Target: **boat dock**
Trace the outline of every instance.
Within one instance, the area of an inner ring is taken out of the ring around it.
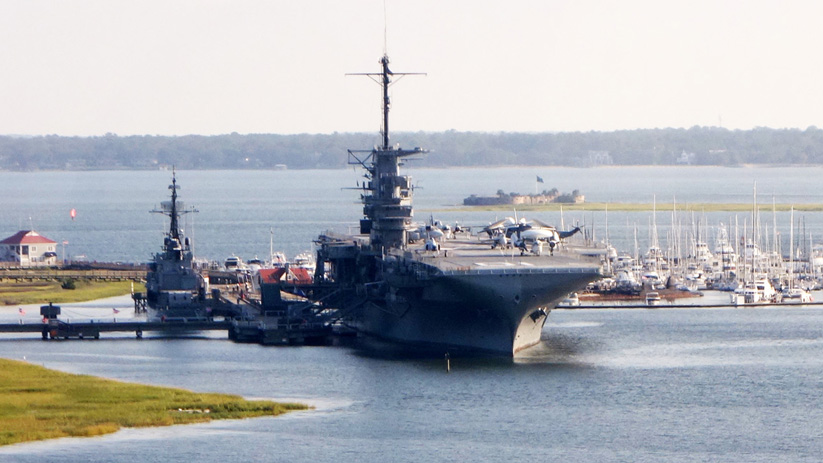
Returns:
[[[258,343],[264,345],[324,345],[332,334],[332,327],[326,323],[312,322],[288,323],[285,319],[277,317],[266,317],[259,319],[246,321],[240,320],[233,320],[228,332],[229,338],[237,343]]]
[[[53,319],[43,323],[12,323],[0,324],[0,333],[41,333],[42,339],[99,339],[102,332],[134,332],[136,338],[142,338],[144,332],[159,332],[171,334],[198,331],[228,330],[231,324],[229,320],[188,319],[157,321],[141,321],[97,322],[92,321],[74,322]]]
[[[675,308],[698,309],[723,308],[736,308],[740,309],[753,308],[777,308],[796,307],[800,308],[809,307],[818,307],[823,306],[823,302],[782,302],[776,303],[772,302],[752,303],[742,304],[736,306],[730,303],[700,304],[689,304],[669,303],[663,302],[655,305],[641,304],[609,304],[605,303],[597,304],[558,305],[555,310],[600,309],[671,309]]]
[[[4,280],[21,282],[42,281],[61,281],[69,279],[78,280],[113,281],[132,281],[139,282],[145,279],[146,270],[138,266],[122,266],[122,268],[11,268],[0,268],[0,278]]]
[[[229,340],[241,343],[259,343],[265,345],[319,345],[326,344],[333,333],[330,324],[314,319],[302,319],[298,321],[287,317],[265,316],[253,302],[244,300],[242,304],[232,304],[230,308],[220,312],[235,315],[210,317],[194,316],[175,316],[170,314],[159,319],[145,320],[131,318],[121,321],[113,320],[66,320],[57,318],[61,313],[61,307],[52,304],[41,306],[40,311],[42,321],[34,322],[0,323],[0,333],[40,333],[42,340],[71,339],[100,339],[101,333],[132,332],[138,340],[142,338],[144,333],[153,332],[169,336],[182,335],[203,331],[225,331]],[[139,305],[136,297],[136,314]],[[224,300],[225,305],[231,304]]]
[[[322,323],[302,324],[290,324],[280,323],[276,320],[257,319],[253,320],[209,319],[174,319],[170,318],[163,321],[75,321],[49,320],[44,323],[0,323],[0,333],[40,333],[43,340],[56,339],[100,339],[102,333],[133,332],[136,339],[141,339],[144,333],[159,333],[172,336],[201,331],[225,331],[229,339],[239,343],[259,343],[265,345],[321,345],[326,343],[333,334],[330,326]]]

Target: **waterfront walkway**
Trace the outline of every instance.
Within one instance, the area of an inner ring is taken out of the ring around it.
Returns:
[[[57,320],[52,320],[45,323],[27,323],[21,322],[0,324],[0,333],[41,333],[42,339],[95,338],[100,338],[100,333],[109,332],[134,332],[137,338],[141,338],[144,332],[159,332],[171,334],[177,334],[185,332],[219,330],[228,331],[232,323],[228,320],[191,319],[181,318],[179,319],[168,319],[164,321],[114,321],[96,322],[92,321],[72,322]]]
[[[68,268],[64,269],[52,268],[0,268],[0,280],[25,281],[45,280],[50,281],[69,279],[105,280],[106,281],[141,281],[145,280],[146,270],[138,268],[128,269],[88,269]]]

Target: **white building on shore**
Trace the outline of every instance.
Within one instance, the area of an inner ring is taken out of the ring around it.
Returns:
[[[32,230],[22,230],[0,242],[0,262],[25,267],[56,266],[58,262],[57,253],[57,243],[47,238]]]

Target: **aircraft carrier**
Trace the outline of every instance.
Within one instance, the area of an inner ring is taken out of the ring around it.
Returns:
[[[349,164],[362,166],[366,180],[360,188],[363,210],[359,234],[342,236],[328,233],[317,238],[317,264],[314,283],[291,288],[321,306],[335,310],[341,321],[357,329],[359,333],[417,348],[452,353],[512,355],[540,342],[542,329],[549,312],[570,293],[581,289],[601,275],[600,252],[592,247],[571,245],[567,234],[541,223],[537,225],[524,220],[488,227],[481,233],[443,230],[433,221],[422,224],[413,222],[413,187],[411,178],[399,172],[404,159],[425,154],[422,148],[404,149],[389,143],[389,87],[394,79],[410,74],[390,71],[388,57],[384,55],[380,61],[382,72],[358,74],[370,77],[381,85],[383,99],[382,144],[371,150],[349,151]]]

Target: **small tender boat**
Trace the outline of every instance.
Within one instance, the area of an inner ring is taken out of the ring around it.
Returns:
[[[801,288],[789,288],[782,291],[781,296],[781,301],[784,303],[806,303],[813,302],[813,298],[809,292]]]
[[[242,259],[234,255],[232,255],[226,259],[224,263],[224,267],[228,270],[243,270],[246,266],[242,260]]]
[[[580,305],[580,301],[577,293],[575,291],[565,298],[557,307],[574,307]]]

